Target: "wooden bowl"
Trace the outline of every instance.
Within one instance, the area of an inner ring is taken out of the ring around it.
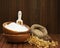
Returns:
[[[18,43],[21,42],[26,42],[26,40],[30,37],[30,33],[26,33],[28,34],[23,34],[15,35],[7,34],[3,34],[3,35],[7,41],[8,42]]]
[[[30,32],[30,30],[29,26],[24,24],[28,29],[28,30],[23,32],[19,32],[7,29],[5,26],[6,25],[10,24],[12,22],[6,22],[4,23],[3,24],[3,32],[6,34],[17,34],[28,33]]]

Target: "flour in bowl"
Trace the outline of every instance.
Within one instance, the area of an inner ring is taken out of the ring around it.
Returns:
[[[4,27],[7,28],[7,29],[19,32],[23,32],[28,31],[28,28],[26,26],[17,24],[18,23],[13,22],[9,24]]]

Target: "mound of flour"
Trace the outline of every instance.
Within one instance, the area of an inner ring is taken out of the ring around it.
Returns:
[[[7,29],[19,32],[23,32],[28,30],[28,28],[23,25],[20,25],[14,22],[13,22],[9,24],[4,27],[7,28]]]

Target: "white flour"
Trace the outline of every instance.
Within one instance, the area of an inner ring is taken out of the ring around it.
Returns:
[[[28,31],[28,28],[23,25],[20,25],[16,23],[13,22],[9,24],[4,27],[7,28],[7,29],[19,32],[23,32]]]

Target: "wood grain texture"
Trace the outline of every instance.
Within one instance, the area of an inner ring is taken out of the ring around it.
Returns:
[[[3,36],[2,38],[0,37],[1,38],[0,41],[0,48],[38,48],[36,46],[28,44],[29,43],[8,43],[6,40],[6,38],[5,40]],[[60,48],[60,34],[49,34],[52,38],[54,41],[58,41],[59,45],[58,44],[57,48]],[[1,35],[0,34],[0,36],[1,36]]]
[[[33,24],[39,24],[45,26],[48,30],[49,33],[54,33],[52,34],[56,33],[54,34],[59,33],[60,33],[60,29],[59,31],[60,26],[59,23],[60,25],[59,20],[60,20],[59,17],[59,10],[58,12],[59,8],[58,5],[59,7],[58,3],[59,4],[58,0],[0,0],[0,29],[1,27],[0,31],[1,29],[2,30],[2,26],[3,22],[10,21],[16,21],[17,19],[17,14],[19,10],[21,10],[23,14],[22,16],[24,16],[22,18],[25,24],[28,24],[30,26]],[[1,32],[2,32],[2,31],[1,31]]]

